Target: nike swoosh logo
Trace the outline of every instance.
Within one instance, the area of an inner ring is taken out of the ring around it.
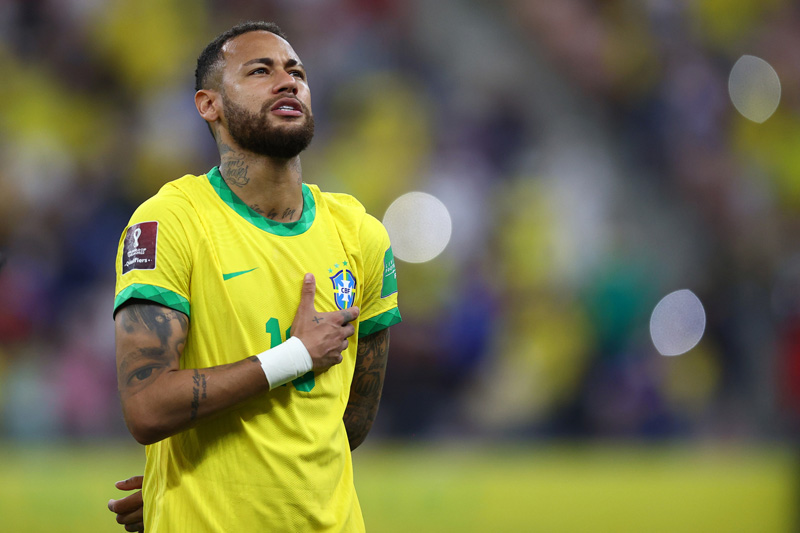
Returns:
[[[232,278],[251,272],[257,269],[259,267],[255,267],[255,268],[248,270],[230,273],[227,274],[223,273],[223,280],[226,281]]]

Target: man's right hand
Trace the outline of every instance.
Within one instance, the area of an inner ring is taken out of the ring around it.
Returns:
[[[360,310],[355,306],[343,310],[331,312],[319,312],[315,309],[314,300],[316,289],[316,283],[313,274],[305,274],[301,295],[300,303],[291,328],[291,335],[299,338],[303,343],[311,356],[314,370],[324,370],[342,362],[342,352],[346,350],[348,346],[347,338],[354,334],[356,328],[350,323],[358,317]]]

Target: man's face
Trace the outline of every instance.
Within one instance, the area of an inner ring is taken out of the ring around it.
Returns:
[[[310,144],[314,131],[314,121],[310,103],[310,94],[304,69],[293,49],[285,40],[269,32],[257,31],[241,35],[228,42],[223,48],[225,63],[222,80],[223,123],[234,141],[243,149],[264,156],[283,158],[294,158]]]

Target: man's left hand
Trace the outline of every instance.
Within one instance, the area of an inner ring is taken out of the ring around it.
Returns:
[[[116,500],[112,499],[108,501],[108,509],[115,513],[117,522],[125,526],[125,531],[144,533],[142,488],[143,476],[135,476],[125,480],[116,482],[115,487],[121,490],[140,490],[124,498]]]

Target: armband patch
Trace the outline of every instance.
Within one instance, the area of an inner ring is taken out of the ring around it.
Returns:
[[[398,292],[397,285],[395,262],[392,250],[390,246],[385,253],[384,260],[384,269],[381,293],[381,298],[384,298]]]
[[[123,246],[122,259],[122,274],[125,274],[132,270],[152,270],[156,268],[156,254],[158,225],[158,221],[150,221],[136,224],[129,227],[126,234]]]

